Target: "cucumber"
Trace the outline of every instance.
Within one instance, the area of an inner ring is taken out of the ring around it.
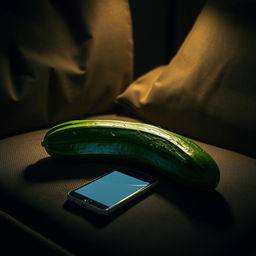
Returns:
[[[218,166],[211,156],[195,143],[185,137],[153,125],[115,120],[76,120],[59,124],[50,129],[46,134],[42,142],[42,145],[51,157],[66,159],[82,159],[86,158],[107,159],[116,159],[145,164],[154,168],[174,180],[194,187],[206,189],[213,189],[218,185],[220,177]]]

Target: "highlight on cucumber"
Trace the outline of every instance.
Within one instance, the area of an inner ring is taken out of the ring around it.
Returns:
[[[197,144],[185,137],[156,126],[143,123],[138,123],[115,120],[76,120],[59,124],[50,129],[46,134],[41,144],[52,157],[63,159],[106,159],[130,161],[147,165],[162,173],[173,180],[193,187],[205,189],[214,189],[218,185],[220,178],[219,168],[213,158]]]

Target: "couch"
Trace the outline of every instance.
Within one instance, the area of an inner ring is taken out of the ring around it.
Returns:
[[[248,106],[242,96],[244,88],[249,96],[255,100],[255,79],[251,67],[241,67],[241,74],[231,84],[236,84],[234,98],[228,99],[226,105],[222,102],[223,109],[216,108],[218,99],[208,109],[206,102],[212,102],[209,97],[204,101],[192,101],[202,89],[197,86],[202,81],[211,88],[211,95],[219,95],[211,87],[216,83],[223,88],[229,84],[228,76],[237,72],[235,64],[253,64],[255,53],[244,50],[241,56],[235,51],[222,50],[226,43],[225,38],[231,38],[234,46],[237,34],[246,31],[238,40],[237,48],[255,38],[255,19],[246,14],[246,23],[239,24],[244,9],[254,11],[256,5],[251,1],[227,1],[226,5],[197,0],[193,6],[187,1],[132,1],[107,1],[91,1],[62,2],[26,1],[17,8],[18,3],[10,1],[1,8],[2,30],[7,31],[6,39],[1,44],[1,104],[0,177],[2,251],[7,255],[18,253],[40,255],[122,255],[255,255],[256,217],[256,165],[254,126],[255,102]],[[220,182],[215,190],[205,191],[190,188],[172,181],[147,166],[130,162],[84,160],[80,161],[56,160],[50,157],[41,145],[41,141],[49,128],[55,124],[72,119],[112,119],[155,124],[182,134],[193,140],[212,156],[220,170]],[[153,191],[109,216],[97,216],[67,201],[67,192],[118,166],[126,166],[152,173],[159,178],[159,183]],[[229,18],[223,34],[213,44],[211,38],[212,32],[209,24],[205,27],[200,23],[209,11],[214,22],[214,9],[225,25],[225,17]],[[225,59],[223,54],[228,54],[229,65],[217,72],[212,66],[223,67],[218,61]],[[234,21],[243,28],[227,33]],[[185,103],[170,104],[185,93]],[[205,45],[204,50],[197,50],[196,45]],[[159,88],[165,88],[167,94],[158,92]],[[177,88],[183,89],[174,92],[166,88]],[[193,55],[184,62],[192,48]],[[247,119],[240,113],[251,113]],[[242,109],[236,117],[237,105]],[[151,17],[154,13],[157,18],[154,23]],[[194,93],[186,94],[186,88]],[[200,34],[201,25],[204,32]],[[210,43],[207,49],[207,39]],[[213,47],[214,54],[210,54]]]

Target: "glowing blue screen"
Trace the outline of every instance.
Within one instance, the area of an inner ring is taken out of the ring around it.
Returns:
[[[126,197],[143,188],[149,184],[149,183],[136,178],[130,176],[118,171],[115,171],[103,177],[76,190],[76,192],[86,197],[96,201],[109,207],[115,204]]]

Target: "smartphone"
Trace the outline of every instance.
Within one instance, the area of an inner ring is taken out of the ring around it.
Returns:
[[[140,172],[136,170],[125,168],[119,168],[108,173],[84,185],[69,192],[67,198],[71,201],[96,213],[105,215],[109,214],[123,205],[154,187],[158,182],[156,178],[144,173]]]

